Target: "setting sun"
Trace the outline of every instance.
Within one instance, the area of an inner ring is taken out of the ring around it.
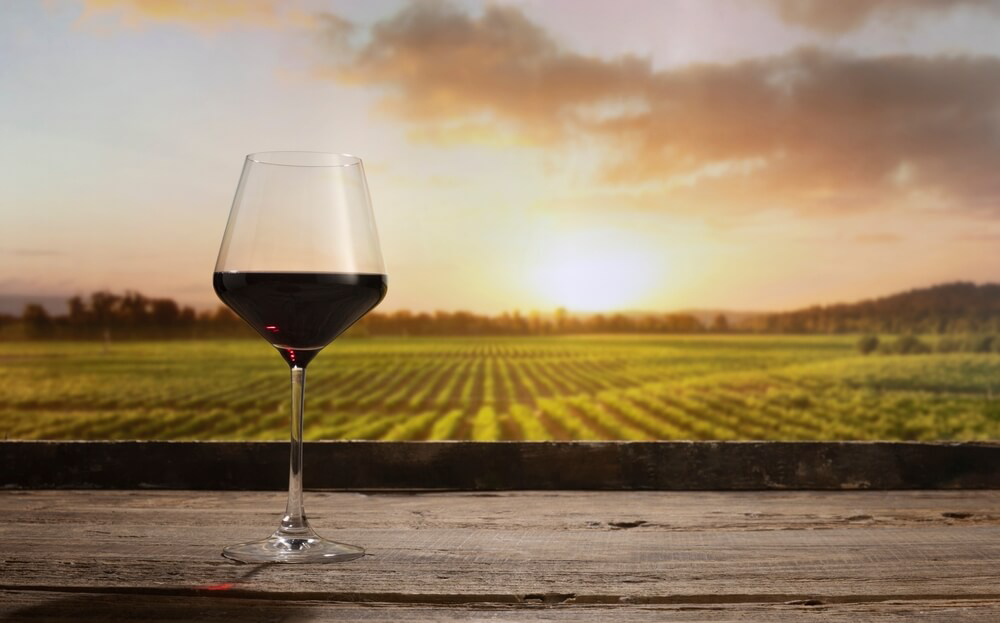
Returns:
[[[549,306],[563,307],[573,311],[607,311],[634,308],[642,305],[651,293],[651,284],[662,282],[663,254],[650,251],[637,244],[634,237],[616,236],[614,232],[595,230],[563,237],[548,248],[539,262],[535,275],[539,298]]]

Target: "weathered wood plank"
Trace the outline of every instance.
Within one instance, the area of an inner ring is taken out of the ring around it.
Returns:
[[[278,494],[262,493],[9,491],[0,493],[0,561],[0,588],[196,596],[209,587],[226,586],[235,597],[441,606],[448,604],[515,606],[547,601],[581,606],[780,603],[815,599],[827,603],[960,599],[989,602],[1000,598],[1000,491],[927,492],[775,492],[753,493],[593,492],[462,494],[384,494],[318,493],[307,498],[314,524],[325,534],[367,546],[371,555],[344,565],[298,567],[237,565],[220,557],[221,544],[261,536],[272,529],[282,502]]]
[[[342,527],[396,528],[411,530],[432,528],[453,529],[500,525],[510,530],[566,529],[625,530],[632,528],[680,531],[761,530],[819,530],[839,527],[874,528],[941,525],[946,526],[996,525],[1000,520],[1000,492],[992,490],[966,490],[962,491],[820,492],[613,492],[570,491],[370,493],[308,492],[305,500],[313,521],[331,521]],[[195,515],[240,516],[241,522],[253,515],[265,523],[284,507],[284,493],[82,490],[0,491],[1,530],[20,531],[19,520],[37,524],[91,524],[187,526]]]
[[[279,621],[307,621],[321,623],[329,621],[412,622],[487,620],[494,621],[545,621],[558,622],[615,621],[639,623],[669,621],[689,622],[746,623],[755,621],[781,623],[806,620],[827,623],[938,621],[980,623],[995,623],[1000,617],[1000,600],[930,600],[847,603],[757,603],[690,605],[637,605],[629,604],[589,606],[566,603],[551,605],[532,603],[515,606],[480,604],[463,604],[424,606],[393,603],[371,603],[363,604],[309,600],[298,601],[231,597],[217,591],[200,596],[173,596],[0,590],[0,621],[11,623],[25,621],[55,623],[87,621],[159,623],[187,621],[259,623]]]
[[[876,489],[933,489],[1000,488],[1000,443],[797,442],[356,442],[307,442],[304,455],[306,485],[313,488],[366,490],[389,489],[499,490],[620,489],[661,490]],[[78,442],[0,441],[0,486],[28,488],[72,488],[258,490],[281,490],[285,485],[288,444],[275,442]]]

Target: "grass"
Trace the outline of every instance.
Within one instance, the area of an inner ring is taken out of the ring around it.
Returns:
[[[860,357],[854,347],[856,337],[714,336],[583,336],[542,338],[458,338],[354,339],[335,343],[310,366],[307,384],[306,438],[457,439],[1000,439],[1000,354],[955,354]],[[77,342],[3,343],[0,348],[0,436],[12,439],[281,439],[287,436],[288,378],[283,362],[265,343],[252,341],[115,343],[107,353],[100,344]]]

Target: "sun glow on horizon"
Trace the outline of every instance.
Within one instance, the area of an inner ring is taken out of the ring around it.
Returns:
[[[539,298],[549,306],[560,307],[579,312],[607,312],[636,308],[647,303],[653,293],[657,293],[665,277],[666,253],[637,244],[636,235],[597,229],[564,236],[547,246],[534,271],[534,284]]]

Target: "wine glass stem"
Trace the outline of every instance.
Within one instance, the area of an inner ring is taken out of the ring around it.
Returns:
[[[282,519],[280,531],[289,534],[309,532],[308,522],[304,513],[303,502],[302,468],[304,395],[305,389],[305,369],[294,365],[291,369],[291,409],[289,490],[285,515]]]

